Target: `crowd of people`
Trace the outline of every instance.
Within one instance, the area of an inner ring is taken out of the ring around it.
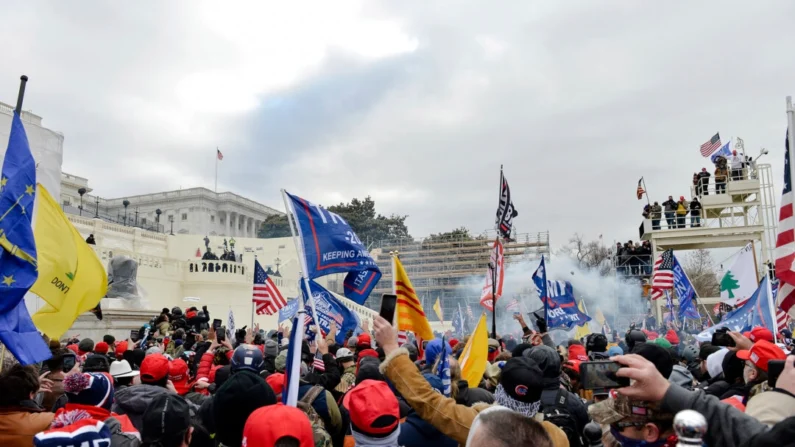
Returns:
[[[615,263],[618,274],[628,276],[650,276],[652,272],[652,253],[651,246],[649,241],[644,241],[641,243],[634,243],[630,240],[623,244],[617,243],[613,254],[616,258]]]
[[[228,446],[478,446],[674,446],[678,442],[672,418],[684,408],[699,411],[708,423],[702,442],[709,446],[743,446],[788,445],[795,427],[795,367],[789,355],[791,332],[777,335],[788,344],[775,344],[774,334],[760,326],[745,334],[729,332],[731,343],[698,343],[690,336],[671,329],[663,336],[632,328],[617,342],[600,333],[555,345],[541,319],[531,329],[518,314],[515,334],[489,339],[486,371],[473,387],[461,371],[467,339],[443,338],[399,345],[397,329],[378,316],[371,331],[366,323],[337,345],[335,329],[315,343],[302,342],[298,407],[281,405],[288,365],[289,329],[282,327],[265,332],[257,327],[238,330],[231,340],[207,325],[208,311],[174,309],[164,311],[140,331],[142,339],[118,341],[107,335],[100,341],[73,338],[49,341],[54,356],[40,365],[21,366],[6,355],[0,375],[0,446],[26,446]],[[622,365],[613,375],[591,377],[593,362],[608,361]],[[441,370],[442,358],[449,359],[449,384]],[[622,386],[609,384],[631,378]],[[772,367],[785,360],[783,368]]]

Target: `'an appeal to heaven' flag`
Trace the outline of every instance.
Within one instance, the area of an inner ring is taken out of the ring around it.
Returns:
[[[758,286],[758,282],[753,253],[751,244],[749,243],[739,252],[732,265],[725,273],[720,282],[720,295],[721,301],[731,306],[735,306],[751,297]]]
[[[569,330],[575,326],[582,326],[589,322],[592,318],[580,311],[575,300],[571,283],[564,281],[547,281],[546,288],[540,275],[534,275],[533,280],[536,285],[537,290],[540,299],[544,302],[543,294],[545,288],[547,296],[545,305],[548,305],[547,318],[547,324],[550,329],[555,328],[564,327]]]
[[[770,282],[766,274],[756,291],[752,296],[744,305],[729,313],[718,323],[697,335],[696,337],[700,342],[710,341],[715,330],[722,327],[728,327],[731,331],[742,332],[750,330],[756,326],[766,327],[772,331],[777,333],[777,327],[776,316],[772,313],[774,306]]]
[[[36,179],[36,164],[30,150],[24,127],[18,113],[14,111],[8,144],[0,174],[0,339],[22,365],[26,365],[39,362],[51,357],[51,352],[34,325],[24,301],[24,295],[37,280],[37,253],[31,221],[35,197]]]
[[[260,264],[258,260],[255,259],[253,287],[253,294],[252,299],[256,307],[256,314],[259,315],[265,314],[272,315],[287,304],[285,299],[272,280],[267,274]]]
[[[663,291],[673,289],[673,251],[669,249],[660,254],[655,262],[652,277],[652,285],[651,298],[655,300],[663,296]]]
[[[501,235],[505,239],[510,240],[512,228],[512,219],[518,215],[518,211],[514,207],[511,197],[510,189],[501,167],[500,178],[500,191],[499,204],[496,216],[496,224]]]
[[[29,290],[43,299],[47,303],[32,318],[37,328],[53,339],[59,339],[73,324],[78,316],[95,308],[100,301],[106,294],[108,281],[106,271],[96,254],[64,214],[60,206],[44,187],[39,183],[38,188],[39,202],[35,227],[35,236],[38,254],[38,280]]]
[[[398,257],[393,254],[393,269],[394,287],[397,297],[397,306],[398,330],[411,331],[424,340],[432,340],[434,335],[423,309],[422,305],[414,290],[410,280]]]
[[[279,314],[278,323],[291,319],[295,316],[298,311],[300,302],[299,299],[288,299],[286,306],[279,310]]]
[[[719,133],[716,133],[712,138],[700,146],[700,152],[703,157],[707,157],[711,154],[717,149],[721,146],[721,141]]]
[[[504,273],[504,246],[497,238],[493,243],[490,258],[490,262],[486,276],[486,282],[483,287],[480,302],[482,306],[490,311],[493,311],[495,303],[503,293]],[[493,296],[493,290],[496,290],[496,296]],[[496,278],[496,282],[492,281]]]
[[[791,316],[795,317],[795,269],[793,265],[795,261],[795,216],[793,216],[792,167],[789,160],[790,151],[789,136],[789,127],[785,143],[784,186],[782,195],[777,233],[776,247],[774,252],[775,260],[775,270],[776,276],[779,281],[779,290],[777,294],[776,301],[779,307]]]
[[[382,275],[376,263],[348,223],[338,215],[306,200],[285,192],[292,209],[303,249],[306,266],[306,275],[311,279],[338,273],[347,273],[343,284],[345,296],[360,305],[364,303]]]
[[[343,345],[345,341],[345,336],[348,330],[354,331],[358,325],[358,320],[355,313],[342,304],[333,294],[312,280],[308,280],[314,302],[314,308],[317,312],[317,315],[312,315],[316,323],[324,334],[329,334],[331,331],[331,322],[333,321],[337,328],[336,341],[339,345]],[[305,307],[311,309],[309,300],[309,296],[304,285],[304,281],[301,281],[301,287],[304,297],[304,301]]]
[[[677,297],[679,301],[679,319],[683,318],[700,319],[700,315],[697,310],[695,305],[694,298],[696,294],[695,290],[685,272],[675,256],[674,257],[674,265],[673,269],[674,281],[674,288],[677,293]]]
[[[488,363],[488,341],[487,322],[486,315],[482,314],[474,332],[465,346],[461,354],[459,361],[461,369],[461,377],[468,382],[470,387],[475,387],[479,386]]]

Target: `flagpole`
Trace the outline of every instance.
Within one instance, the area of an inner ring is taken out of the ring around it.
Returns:
[[[214,190],[217,194],[217,189],[218,169],[218,154],[219,150],[217,146],[216,150],[217,148],[215,159],[215,185]]]
[[[391,256],[392,280],[392,294],[397,296],[396,271],[396,259],[398,255],[398,251],[390,252]],[[399,315],[398,308],[396,305],[396,310],[394,314],[392,324],[394,325],[395,329],[399,330]]]
[[[310,306],[312,310],[315,326],[319,329],[318,315],[316,311],[315,302],[310,286],[307,274],[308,270],[302,243],[298,237],[298,232],[295,226],[294,217],[295,219],[295,212],[287,196],[286,192],[283,188],[281,191],[284,203],[286,208],[288,221],[293,239],[302,268],[300,274],[302,278],[306,292],[309,296]],[[299,304],[299,310],[303,310],[305,306],[303,299]],[[314,334],[316,341],[320,336],[320,330]]]
[[[22,107],[26,88],[26,84],[29,78],[25,75],[20,76],[20,84],[16,106],[14,110],[21,118],[22,111]]]
[[[544,268],[542,273],[543,277],[542,279],[544,284],[547,296],[544,297],[544,319],[546,324],[548,325],[548,318],[549,296],[549,285],[547,280],[546,267],[544,260],[545,260],[544,255],[542,255],[542,263],[544,264]]]
[[[494,261],[491,266],[492,288],[492,337],[497,341],[496,324],[496,314],[497,310],[496,305],[496,290],[497,270],[498,256],[497,252],[498,248],[498,244],[495,244],[494,251]]]
[[[774,343],[777,343],[778,326],[777,319],[777,315],[773,301],[772,287],[768,276],[766,274],[764,280],[767,284],[766,290],[768,298],[768,304],[771,320],[772,326],[771,331],[774,337]]]
[[[647,203],[650,207],[650,200],[648,195],[648,191],[647,187],[645,183],[645,179],[642,175],[641,181],[642,180],[643,185],[644,189],[644,194],[646,195],[647,201]]]

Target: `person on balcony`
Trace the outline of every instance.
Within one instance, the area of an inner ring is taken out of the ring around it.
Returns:
[[[716,163],[715,176],[716,194],[725,194],[726,188],[726,183],[728,179],[728,171],[726,167],[726,162],[724,158],[723,163]]]
[[[679,200],[676,204],[676,228],[679,229],[686,228],[686,218],[689,209],[689,205],[684,196],[680,196]]]
[[[734,150],[729,160],[731,169],[731,176],[732,180],[742,180],[743,178],[744,157],[737,154],[737,150]]]
[[[698,175],[699,181],[699,186],[696,191],[697,196],[707,195],[710,193],[708,191],[709,179],[711,175],[704,166],[701,171]]]
[[[653,230],[660,230],[661,226],[660,227],[660,222],[662,215],[662,208],[656,200],[651,208],[651,217]]]
[[[691,215],[691,228],[701,227],[701,218],[702,206],[697,197],[694,197],[689,206]]]
[[[668,201],[663,202],[662,206],[664,207],[665,216],[667,223],[668,228],[671,229],[675,228],[675,221],[674,217],[677,204],[669,194]]]

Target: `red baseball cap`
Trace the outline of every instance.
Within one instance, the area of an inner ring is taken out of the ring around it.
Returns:
[[[275,445],[279,439],[288,436],[299,440],[299,447],[315,447],[313,431],[309,420],[306,414],[297,408],[279,404],[261,407],[249,415],[244,427],[242,443],[242,447],[269,447]]]
[[[266,378],[266,381],[273,390],[276,395],[282,394],[284,386],[285,379],[285,375],[282,373],[273,373]]]
[[[109,350],[109,345],[105,342],[97,342],[94,348],[94,352],[96,353],[103,354],[107,354]]]
[[[762,340],[769,341],[767,342],[774,343],[774,338],[773,333],[768,329],[763,327],[754,327],[750,332],[748,337],[751,341],[756,342]]]
[[[359,383],[343,397],[343,405],[349,410],[352,428],[361,433],[372,436],[382,436],[393,432],[398,427],[400,415],[398,401],[394,394],[386,383],[382,381],[368,379]]]
[[[765,340],[760,340],[754,344],[750,350],[741,350],[737,352],[736,357],[742,360],[749,360],[757,367],[766,372],[768,371],[768,364],[770,360],[782,360],[786,359],[786,354],[774,344]]]
[[[571,360],[588,361],[588,358],[585,347],[581,345],[571,345],[568,349],[568,358]]]
[[[357,343],[357,347],[362,347],[371,348],[371,338],[369,334],[367,333],[363,333],[358,336]]]
[[[185,395],[190,390],[189,381],[188,366],[184,360],[180,359],[176,359],[169,363],[169,377],[179,395]]]
[[[578,375],[580,372],[580,367],[581,361],[576,359],[569,359],[563,364],[563,368],[567,368],[572,370],[575,371]]]
[[[150,354],[145,357],[140,367],[140,374],[141,382],[146,383],[152,383],[157,382],[165,378],[169,373],[169,362],[167,358],[161,354]]]

